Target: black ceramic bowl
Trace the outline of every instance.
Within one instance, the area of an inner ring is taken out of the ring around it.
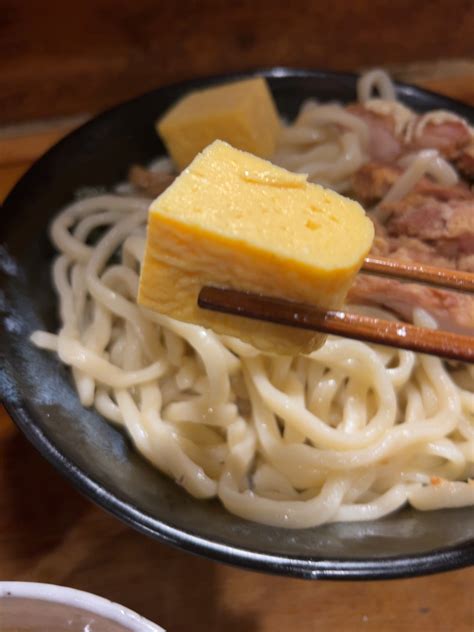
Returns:
[[[67,370],[53,354],[36,349],[29,341],[29,334],[36,329],[56,330],[57,305],[50,278],[50,264],[54,253],[47,236],[47,226],[62,206],[71,201],[78,189],[87,187],[101,191],[124,179],[131,163],[145,163],[164,152],[152,126],[157,117],[181,95],[196,87],[207,86],[244,75],[233,75],[183,83],[159,89],[106,112],[68,136],[39,160],[19,182],[4,204],[0,218],[0,276],[3,288],[0,297],[1,333],[0,337],[1,389],[4,402],[17,424],[38,450],[92,500],[142,532],[189,551],[248,568],[308,578],[384,578],[421,575],[469,565],[474,562],[474,513],[470,508],[422,513],[408,508],[375,522],[333,524],[307,530],[285,530],[251,523],[227,513],[217,501],[197,501],[186,494],[178,485],[151,467],[133,448],[127,437],[92,410],[84,409],[79,402]],[[292,118],[305,98],[354,100],[356,78],[351,75],[277,68],[264,72],[282,115]],[[397,92],[403,101],[417,110],[447,108],[472,121],[473,109],[414,87],[400,85]]]

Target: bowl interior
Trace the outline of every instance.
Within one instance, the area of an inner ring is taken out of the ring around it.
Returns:
[[[8,597],[1,600],[2,616],[2,625],[5,630],[15,630],[15,632],[42,632],[46,629],[52,632],[82,632],[86,629],[93,630],[95,626],[103,632],[128,632],[132,629],[102,616],[93,614],[82,608],[38,599]]]
[[[163,632],[162,628],[144,619],[139,615],[125,607],[93,594],[57,585],[28,582],[0,582],[0,604],[1,618],[0,629],[4,631],[25,632],[87,632]]]
[[[473,561],[474,519],[471,509],[446,510],[426,513],[406,509],[375,522],[334,524],[300,531],[284,530],[251,523],[227,513],[216,501],[197,501],[139,457],[124,434],[104,421],[95,411],[81,408],[67,369],[53,355],[37,349],[29,341],[29,333],[39,328],[54,331],[57,325],[57,305],[50,278],[50,262],[55,254],[46,234],[50,219],[75,196],[104,191],[125,178],[131,163],[145,163],[165,151],[152,127],[156,118],[182,94],[195,87],[223,81],[223,77],[162,88],[106,112],[66,138],[43,157],[23,178],[6,200],[0,219],[0,278],[3,286],[0,295],[0,354],[2,367],[0,389],[11,415],[39,450],[90,497],[140,530],[192,551],[244,566],[307,577],[384,577],[424,573],[468,564]],[[355,78],[349,75],[278,69],[266,72],[281,115],[292,118],[305,98],[346,101],[355,99]],[[418,110],[449,108],[472,120],[471,108],[408,86],[399,86],[401,100]]]

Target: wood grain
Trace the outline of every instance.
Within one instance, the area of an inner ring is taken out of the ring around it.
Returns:
[[[84,0],[78,3],[50,0],[46,3],[35,0],[1,0],[0,5],[0,123],[83,112],[94,112],[163,84],[195,76],[267,66],[283,65],[349,70],[361,67],[408,64],[417,61],[474,57],[474,13],[472,0],[435,0],[431,2],[413,2],[409,0],[342,0],[338,2],[298,0],[281,0],[225,2],[221,0],[183,0],[179,2],[148,0]]]
[[[6,127],[0,130],[0,165],[5,166],[16,166],[31,162],[36,159],[68,133],[87,120],[86,116],[78,116],[64,119],[29,124]]]
[[[309,582],[248,572],[199,558],[154,541],[132,530],[78,494],[29,444],[13,424],[4,409],[0,405],[0,579],[37,581],[57,583],[93,592],[124,604],[175,632],[275,632],[293,630],[300,632],[400,632],[424,630],[428,632],[471,632],[474,628],[474,607],[472,599],[474,569],[466,569],[435,576],[386,582]],[[18,150],[10,143],[13,155],[24,156],[26,162],[4,162],[0,150],[0,199],[36,156],[38,129],[29,147],[23,127],[18,133]],[[51,143],[64,133],[63,129],[50,138]],[[9,139],[15,135],[10,129]]]

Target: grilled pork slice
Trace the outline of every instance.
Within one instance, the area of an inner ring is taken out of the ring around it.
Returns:
[[[403,172],[402,167],[376,162],[371,162],[362,166],[352,177],[352,187],[355,198],[363,204],[370,206],[380,201],[387,193]],[[411,191],[422,195],[429,196],[441,201],[449,201],[455,199],[463,199],[468,200],[474,198],[474,195],[466,184],[462,182],[449,186],[438,184],[428,177],[422,177]]]
[[[371,254],[379,255],[400,261],[404,261],[422,263],[427,265],[455,269],[457,268],[457,260],[440,254],[434,245],[431,245],[416,238],[404,236],[396,237],[390,237],[377,226],[374,243]]]
[[[383,306],[405,320],[412,321],[414,308],[419,307],[424,309],[436,319],[440,327],[448,330],[474,335],[474,300],[471,296],[421,285],[404,283],[377,277],[359,274],[348,296],[349,302],[354,303]],[[465,270],[474,272],[474,253],[461,255],[457,250],[458,245],[441,253],[437,241],[424,241],[417,237],[404,234],[389,234],[387,227],[375,221],[376,235],[371,253],[402,261],[410,261],[448,268]],[[423,231],[419,226],[413,226],[419,221],[408,209],[405,228],[410,232]],[[431,229],[429,222],[425,227],[425,232]]]
[[[432,113],[418,117],[413,129],[413,133],[408,144],[412,150],[429,149],[436,149],[445,157],[449,159],[455,158],[464,147],[468,146],[471,141],[471,133],[467,123],[447,113],[443,117],[443,114]]]
[[[474,182],[474,139],[469,145],[461,150],[454,162],[460,173],[470,182]]]
[[[372,160],[390,163],[404,154],[429,148],[436,149],[447,159],[454,160],[469,146],[474,142],[472,131],[464,120],[449,112],[439,111],[418,115],[401,105],[373,100],[364,104],[354,103],[347,106],[347,110],[364,121],[367,125],[369,130],[369,141],[368,152]]]
[[[406,236],[412,237],[434,246],[439,254],[454,260],[462,257],[474,255],[474,197],[466,198],[453,198],[448,202],[430,195],[423,195],[416,191],[397,202],[385,204],[384,209],[389,212],[385,228],[388,235],[392,237]]]
[[[431,288],[426,286],[405,283],[364,275],[359,275],[351,289],[348,298],[351,303],[374,305],[381,306],[391,311],[401,318],[406,321],[412,321],[414,308],[422,308],[434,317],[442,329],[470,335],[474,335],[474,299],[470,296],[459,293]]]
[[[385,196],[396,181],[403,172],[403,169],[399,167],[377,162],[371,162],[362,166],[352,177],[351,186],[355,198],[363,204],[367,206],[371,206],[378,202]]]
[[[367,149],[371,160],[389,163],[397,159],[402,153],[403,140],[397,132],[395,118],[391,115],[372,111],[361,104],[355,103],[347,106],[347,110],[364,121],[367,125],[369,132],[369,143]]]
[[[155,198],[159,195],[174,181],[175,177],[173,174],[161,171],[153,171],[137,165],[133,165],[129,170],[128,177],[129,182],[140,192],[150,198]]]

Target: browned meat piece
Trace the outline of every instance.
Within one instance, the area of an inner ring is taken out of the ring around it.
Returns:
[[[138,165],[133,165],[130,169],[128,175],[129,182],[142,193],[149,197],[153,198],[159,195],[174,181],[175,177],[174,175],[169,173],[156,171],[151,171]]]
[[[369,143],[368,152],[372,160],[388,163],[392,162],[403,154],[428,148],[437,149],[442,155],[451,160],[457,159],[468,146],[472,146],[473,141],[471,132],[467,124],[462,120],[458,120],[445,118],[438,121],[434,119],[423,121],[423,116],[415,117],[411,123],[414,133],[408,140],[405,136],[405,132],[396,128],[396,123],[393,115],[374,111],[357,102],[347,106],[347,110],[360,118],[369,126]],[[474,174],[472,148],[464,158],[469,174]]]
[[[404,170],[398,167],[379,163],[372,162],[364,165],[353,175],[351,184],[354,195],[362,204],[371,206],[383,198]]]
[[[396,202],[383,205],[384,210],[388,210],[390,214],[385,226],[388,235],[397,237],[402,235],[416,238],[429,243],[435,245],[440,255],[452,258],[474,254],[474,196],[469,199],[453,199],[448,202],[441,201],[431,196],[422,195],[415,192]]]
[[[348,111],[365,121],[369,129],[369,142],[368,151],[372,161],[389,162],[396,160],[402,154],[402,143],[395,133],[395,123],[392,116],[384,115],[368,110],[361,104],[351,104],[346,107]]]
[[[387,219],[383,225],[374,220],[376,232],[372,253],[398,260],[414,261],[443,267],[474,271],[474,194],[464,182],[453,186],[443,186],[435,183],[428,177],[424,177],[416,185],[410,194],[401,200],[378,206]],[[460,121],[446,119],[440,122],[427,121],[419,135],[407,142],[402,134],[395,134],[395,122],[391,116],[375,113],[359,105],[351,105],[347,109],[368,123],[370,134],[369,152],[372,162],[363,166],[353,177],[354,196],[367,206],[381,201],[403,171],[397,165],[389,164],[404,154],[425,148],[436,148],[445,156],[454,161],[463,174],[474,175],[474,148],[467,125]],[[472,335],[474,331],[474,298],[462,294],[360,274],[350,291],[348,300],[353,303],[370,304],[385,307],[407,321],[413,321],[413,310],[417,307],[423,308],[433,316],[442,328]],[[423,123],[420,117],[415,123]]]
[[[459,257],[458,262],[458,266],[457,264],[458,269],[474,273],[474,255],[470,254],[472,255],[467,255]]]
[[[371,162],[362,166],[352,177],[352,189],[357,200],[366,205],[372,205],[380,200],[387,194],[391,187],[403,172],[403,169],[395,165],[389,165],[375,162]],[[414,192],[418,193],[422,195],[430,196],[442,201],[448,201],[454,199],[472,199],[473,195],[468,186],[463,183],[450,186],[446,186],[434,183],[429,177],[424,177],[414,186]]]
[[[470,143],[471,137],[467,124],[461,121],[451,120],[446,120],[438,123],[431,121],[424,126],[419,136],[415,135],[410,144],[410,148],[415,150],[419,149],[430,148],[438,149],[441,154],[450,159],[455,157],[461,149],[465,147]]]
[[[414,308],[421,307],[433,316],[443,329],[474,335],[474,298],[458,293],[431,288],[427,286],[403,283],[382,278],[360,274],[351,289],[348,298],[348,302],[381,306],[391,311],[404,320],[412,321]],[[402,261],[414,261],[436,266],[474,271],[474,255],[457,256],[451,257],[441,255],[436,244],[426,243],[417,238],[404,235],[395,237],[388,234],[385,227],[375,221],[376,235],[371,253]]]
[[[412,261],[440,267],[451,268],[457,268],[457,260],[440,254],[435,245],[427,243],[416,238],[403,235],[397,237],[391,236],[387,233],[386,228],[378,222],[374,220],[375,230],[375,237],[371,251],[371,254],[382,256],[401,261]]]
[[[469,145],[462,150],[455,161],[456,166],[461,174],[469,181],[474,181],[474,141],[471,141],[470,145]]]
[[[413,237],[402,236],[385,239],[387,256],[393,259],[403,261],[411,261],[447,268],[457,268],[457,262],[455,258],[451,258],[441,255],[436,246],[431,245]],[[379,236],[379,243],[384,240]]]
[[[440,328],[470,335],[474,334],[474,299],[468,295],[436,289],[425,286],[403,283],[365,275],[359,275],[349,293],[349,302],[381,306],[393,312],[404,320],[413,321],[413,310],[418,307],[422,308],[432,315],[437,321]]]
[[[454,200],[473,200],[474,196],[467,185],[462,182],[449,186],[438,184],[434,182],[428,177],[424,177],[415,185],[414,192],[415,192],[421,195],[432,197],[439,201],[443,201],[448,202]]]

